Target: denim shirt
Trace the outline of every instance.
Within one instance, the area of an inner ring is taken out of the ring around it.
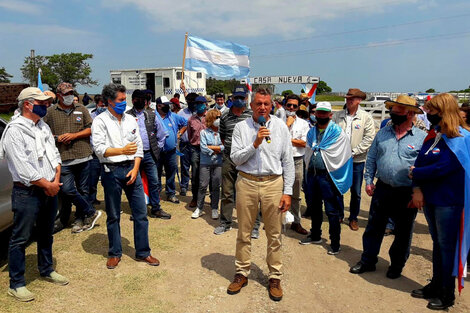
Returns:
[[[394,187],[408,186],[412,187],[412,182],[408,175],[409,168],[413,165],[420,151],[427,133],[413,126],[411,130],[404,136],[398,140],[393,126],[387,126],[379,130],[375,138],[367,155],[365,178],[366,184],[370,186],[373,182],[375,176],[385,183]]]
[[[209,128],[205,128],[207,129],[202,130],[200,134],[200,149],[201,147],[200,164],[203,165],[222,165],[222,154],[224,147],[222,144],[220,136],[218,133]],[[208,146],[221,146],[221,153],[215,154],[213,150],[208,148]]]

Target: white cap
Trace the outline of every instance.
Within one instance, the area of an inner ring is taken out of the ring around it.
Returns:
[[[21,91],[17,99],[19,101],[20,101],[31,98],[41,101],[50,99],[53,97],[45,95],[44,94],[39,88],[33,87],[27,87]]]
[[[316,111],[320,110],[321,111],[326,111],[330,112],[332,111],[331,104],[332,103],[328,102],[324,101],[325,102],[318,102],[316,105]]]

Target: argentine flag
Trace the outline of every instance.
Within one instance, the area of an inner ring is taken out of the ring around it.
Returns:
[[[332,180],[340,193],[344,194],[348,191],[352,184],[352,180],[353,160],[349,140],[347,136],[340,126],[339,126],[332,121],[330,121],[326,129],[321,142],[317,142],[317,137],[318,131],[317,127],[312,127],[307,134],[306,152],[304,158],[307,165],[306,176],[308,172],[308,165],[314,153],[321,153],[322,159]]]
[[[207,75],[224,78],[244,78],[248,76],[250,71],[249,59],[250,49],[246,46],[230,42],[215,40],[208,40],[193,36],[188,36],[185,60],[185,69],[193,71],[203,72]]]

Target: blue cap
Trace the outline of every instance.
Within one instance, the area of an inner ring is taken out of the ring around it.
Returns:
[[[233,98],[237,97],[241,97],[245,98],[247,95],[247,91],[245,86],[237,86],[233,91]]]
[[[194,101],[194,102],[199,103],[207,103],[207,99],[203,96],[198,96]]]

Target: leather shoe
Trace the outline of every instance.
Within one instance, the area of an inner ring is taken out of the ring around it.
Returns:
[[[168,213],[161,209],[160,209],[156,211],[151,211],[150,213],[150,217],[153,218],[167,219],[171,219],[171,214]]]
[[[229,286],[227,290],[227,293],[231,295],[233,295],[239,293],[241,289],[247,285],[248,284],[248,280],[244,275],[240,274],[236,274],[233,281]]]
[[[428,299],[435,298],[438,296],[438,292],[436,291],[432,285],[432,283],[429,283],[429,284],[420,289],[416,289],[411,292],[411,296],[415,298]]]
[[[396,279],[400,277],[401,275],[401,269],[397,269],[390,266],[387,271],[386,276],[387,278],[392,279]]]
[[[302,235],[307,235],[308,233],[308,231],[303,228],[300,223],[292,223],[291,225],[291,229],[298,233]]]
[[[279,301],[281,300],[283,296],[283,292],[280,283],[280,279],[271,278],[270,280],[269,278],[269,294],[270,298],[274,301]]]
[[[107,261],[106,265],[108,269],[113,269],[117,267],[119,262],[120,262],[121,258],[119,257],[109,257]]]
[[[153,266],[157,266],[161,264],[160,263],[159,260],[154,257],[150,255],[145,258],[142,259],[138,259],[138,261],[145,262],[149,265]]]
[[[455,296],[442,296],[442,297],[430,299],[429,304],[428,302],[427,308],[433,310],[444,310],[453,305],[454,305]]]
[[[192,208],[197,207],[197,201],[193,199],[189,204],[189,207]]]
[[[361,262],[358,262],[357,264],[350,268],[350,273],[357,274],[361,274],[361,273],[374,271],[376,270],[376,266],[374,265],[367,265]]]
[[[358,223],[357,220],[353,220],[349,221],[349,226],[351,230],[356,231],[359,229]]]

